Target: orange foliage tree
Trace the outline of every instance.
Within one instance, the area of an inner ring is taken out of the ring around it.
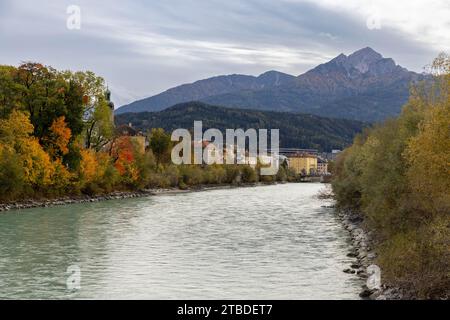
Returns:
[[[50,128],[50,132],[48,136],[45,140],[49,154],[54,158],[59,157],[66,155],[69,151],[68,147],[71,137],[71,131],[68,127],[64,115],[54,120]]]
[[[112,153],[114,161],[114,167],[118,170],[119,174],[123,177],[125,182],[132,183],[136,182],[139,178],[139,171],[136,165],[135,160],[135,154],[136,150],[135,146],[131,140],[131,138],[127,136],[123,136],[116,139],[113,146]]]

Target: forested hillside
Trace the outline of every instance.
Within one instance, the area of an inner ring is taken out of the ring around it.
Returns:
[[[152,128],[164,128],[167,132],[179,128],[192,129],[194,121],[203,120],[203,129],[214,128],[222,130],[239,128],[246,129],[250,128],[261,129],[280,129],[280,146],[287,148],[312,148],[327,151],[334,149],[342,149],[350,144],[357,133],[361,132],[365,124],[358,121],[326,118],[307,114],[297,114],[277,112],[234,109],[208,105],[203,103],[192,102],[177,105],[160,112],[128,113],[115,116],[118,125],[131,123],[136,128],[144,132]]]

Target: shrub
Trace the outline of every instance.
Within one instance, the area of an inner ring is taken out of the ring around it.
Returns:
[[[16,154],[14,150],[8,150],[0,145],[0,199],[4,201],[12,200],[18,197],[23,195],[25,184],[24,177],[25,175],[23,166],[21,165],[21,161],[20,156]]]
[[[226,179],[225,182],[228,183],[239,183],[241,179],[239,167],[236,165],[225,165],[225,170],[226,176],[225,174]]]
[[[242,166],[241,170],[242,182],[248,183],[252,183],[257,181],[258,178],[255,170],[249,166],[245,165],[246,166]]]

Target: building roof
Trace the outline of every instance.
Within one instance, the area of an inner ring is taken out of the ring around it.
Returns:
[[[135,136],[139,133],[137,131],[130,126],[128,125],[121,125],[117,127],[116,127],[115,131],[117,135],[122,136]]]
[[[304,153],[296,153],[294,154],[290,154],[286,156],[289,158],[318,158],[318,156],[314,154]]]

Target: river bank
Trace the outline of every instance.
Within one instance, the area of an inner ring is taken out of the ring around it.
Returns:
[[[356,274],[366,279],[372,274],[374,268],[378,268],[376,263],[377,253],[375,249],[376,242],[375,241],[373,231],[367,230],[364,224],[364,220],[361,214],[347,210],[337,210],[337,216],[346,230],[350,233],[352,245],[354,250],[347,255],[350,257],[354,257],[356,262],[342,272]],[[402,288],[390,286],[383,281],[383,272],[381,269],[381,284],[378,289],[370,289],[365,285],[359,296],[364,299],[377,300],[405,300],[418,299],[412,293]]]
[[[46,207],[63,206],[73,204],[105,201],[123,199],[172,194],[184,193],[202,191],[221,189],[252,187],[263,186],[278,183],[242,183],[238,184],[229,184],[207,185],[196,186],[184,189],[178,188],[158,188],[146,189],[135,191],[115,191],[107,194],[91,195],[78,195],[68,196],[51,199],[46,198],[40,199],[31,199],[21,200],[5,203],[0,203],[0,212],[4,212],[12,210],[31,209],[31,208]]]

